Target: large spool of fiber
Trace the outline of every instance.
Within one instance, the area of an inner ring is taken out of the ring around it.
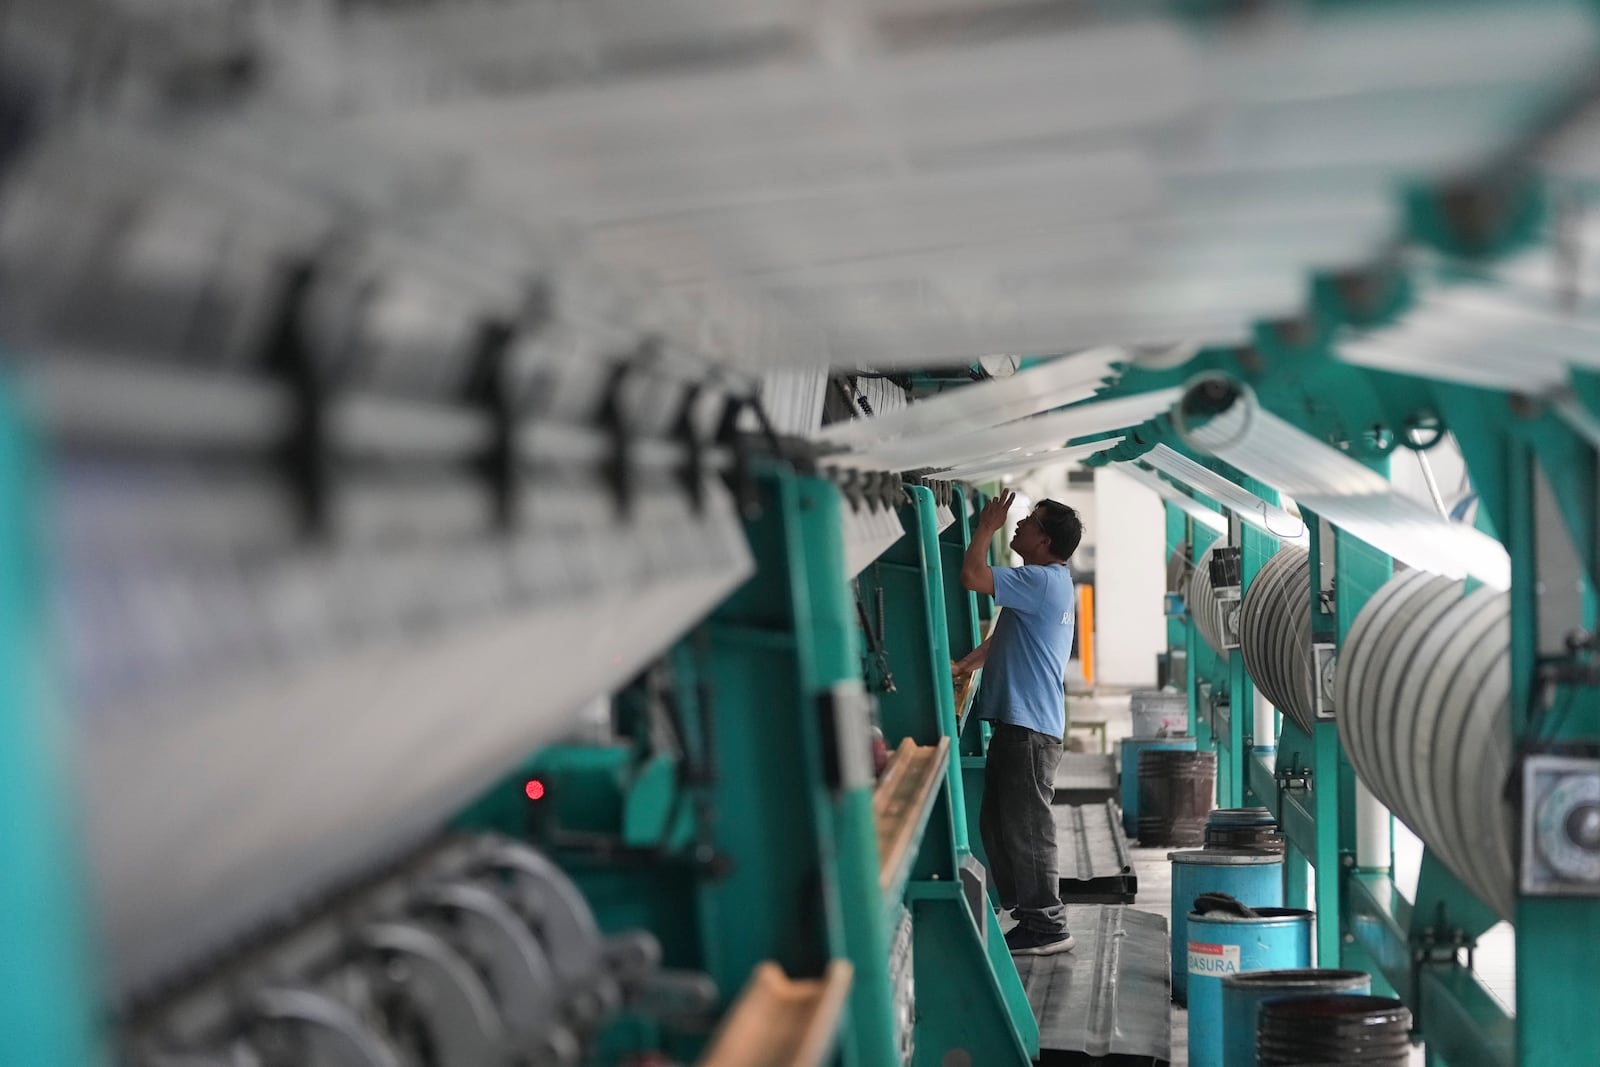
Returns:
[[[1457,877],[1503,917],[1510,918],[1515,901],[1514,813],[1501,797],[1510,765],[1510,650],[1509,597],[1487,586],[1465,596],[1465,583],[1411,570],[1386,583],[1359,614],[1347,638],[1336,676],[1339,733],[1357,773],[1381,801],[1414,831]]]
[[[1312,651],[1310,581],[1310,553],[1304,549],[1286,544],[1263,565],[1244,594],[1241,613],[1240,649],[1250,675],[1259,691],[1280,711],[1289,716],[1309,734],[1314,730],[1314,687],[1316,683]]]
[[[1213,589],[1211,579],[1211,564],[1217,544],[1204,552],[1197,562],[1191,579],[1187,604],[1187,610],[1194,621],[1197,632],[1209,647],[1218,654],[1225,655],[1224,645],[1216,624]]]

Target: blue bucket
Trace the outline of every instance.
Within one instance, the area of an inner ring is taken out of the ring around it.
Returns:
[[[1138,761],[1139,752],[1146,749],[1195,750],[1197,741],[1192,737],[1183,736],[1164,738],[1128,738],[1121,742],[1119,789],[1125,835],[1130,838],[1136,838],[1137,834],[1139,808]]]
[[[1187,918],[1187,987],[1189,1064],[1193,1067],[1234,1067],[1235,1060],[1224,1058],[1222,986],[1225,977],[1243,972],[1309,968],[1311,953],[1313,911],[1265,906],[1258,909],[1259,917],[1246,918],[1217,913],[1203,915],[1192,911]]]
[[[1171,971],[1173,1000],[1181,1005],[1187,1003],[1187,919],[1196,898],[1206,893],[1225,893],[1252,909],[1281,907],[1283,903],[1283,854],[1215,849],[1197,849],[1169,853],[1172,876],[1171,903]]]
[[[1364,995],[1370,993],[1370,976],[1362,971],[1331,969],[1255,970],[1222,978],[1222,1059],[1218,1061],[1230,1067],[1258,1067],[1256,1044],[1257,1017],[1262,1004],[1268,1001],[1295,997],[1345,994]],[[1193,1041],[1191,1037],[1191,1062],[1193,1062]]]

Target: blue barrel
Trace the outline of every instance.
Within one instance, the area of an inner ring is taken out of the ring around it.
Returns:
[[[1196,849],[1168,853],[1172,875],[1171,904],[1171,971],[1173,1000],[1181,1005],[1186,1003],[1187,955],[1187,918],[1195,899],[1205,893],[1225,893],[1252,908],[1282,907],[1283,901],[1283,855],[1262,852]]]
[[[1222,981],[1222,1059],[1218,1061],[1230,1067],[1258,1067],[1256,1048],[1257,1016],[1261,1005],[1267,1001],[1300,996],[1335,995],[1343,994],[1364,995],[1370,992],[1370,976],[1363,971],[1332,969],[1292,969],[1255,971],[1225,976]]]
[[[1234,1067],[1234,1060],[1224,1060],[1222,983],[1225,977],[1242,972],[1308,968],[1311,956],[1313,911],[1264,906],[1256,909],[1260,917],[1245,918],[1227,914],[1191,912],[1187,917],[1187,987],[1189,1064],[1193,1067]]]
[[[1195,750],[1196,742],[1194,737],[1179,736],[1166,738],[1128,738],[1121,741],[1120,772],[1119,784],[1124,830],[1127,838],[1135,838],[1137,834],[1138,806],[1138,753],[1145,749]]]

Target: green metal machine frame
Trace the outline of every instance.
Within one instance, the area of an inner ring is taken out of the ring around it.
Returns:
[[[34,443],[7,381],[0,377],[0,677],[6,680],[0,687],[0,846],[6,858],[0,871],[0,989],[4,989],[13,1024],[0,1027],[0,1063],[86,1065],[101,1062],[93,1014],[85,1009],[95,997],[86,932],[90,929],[72,830],[74,818],[65,789],[67,760],[65,726],[50,680],[54,649],[45,609],[46,566],[37,496],[39,470]]]
[[[1403,311],[1420,283],[1439,284],[1439,276],[1416,278],[1385,259],[1360,272],[1314,278],[1303,319],[1261,324],[1249,347],[1205,350],[1182,369],[1159,373],[1130,370],[1108,392],[1118,394],[1181,382],[1202,371],[1220,371],[1250,386],[1263,407],[1320,440],[1335,443],[1380,471],[1417,428],[1454,431],[1483,508],[1481,522],[1504,542],[1512,562],[1513,745],[1520,753],[1535,745],[1600,738],[1600,694],[1592,687],[1557,684],[1566,712],[1553,730],[1531,701],[1543,671],[1587,661],[1564,636],[1593,633],[1600,525],[1596,504],[1596,450],[1591,438],[1538,400],[1361,368],[1336,360],[1342,330],[1385,322]],[[1594,998],[1589,957],[1600,943],[1600,899],[1520,896],[1516,913],[1517,1009],[1514,1020],[1471,973],[1471,948],[1496,918],[1431,855],[1426,856],[1414,902],[1396,891],[1389,868],[1356,869],[1353,773],[1332,722],[1318,723],[1313,737],[1280,716],[1277,738],[1253,738],[1247,728],[1250,680],[1237,651],[1226,658],[1226,701],[1212,714],[1200,694],[1222,681],[1189,626],[1190,690],[1196,735],[1219,753],[1218,803],[1261,802],[1278,815],[1289,845],[1288,902],[1313,900],[1319,915],[1318,960],[1370,970],[1378,987],[1391,987],[1411,1005],[1431,1063],[1456,1065],[1600,1062],[1600,1034],[1588,1020]],[[1408,196],[1412,238],[1456,254],[1487,255],[1520,246],[1536,230],[1542,199],[1536,184],[1495,175],[1493,225],[1467,234],[1461,218],[1440,207],[1442,192],[1419,187]],[[1342,643],[1357,612],[1393,571],[1389,558],[1309,513],[1316,625]],[[1135,458],[1157,442],[1183,448],[1165,416],[1136,429],[1093,462]],[[1235,521],[1233,542],[1242,548],[1246,587],[1272,548]],[[1599,410],[1592,376],[1573,371],[1573,394],[1592,416]],[[1577,586],[1582,594],[1552,605],[1538,590]],[[1266,488],[1230,471],[1239,484],[1260,494]],[[1314,885],[1305,884],[1303,858],[1314,870]],[[1191,531],[1197,560],[1204,538]]]
[[[973,885],[967,795],[974,776],[981,796],[981,754],[963,758],[955,744],[926,805],[918,812],[913,845],[900,867],[881,878],[871,776],[862,770],[871,707],[862,679],[862,636],[843,563],[840,508],[853,506],[829,478],[799,474],[775,462],[759,475],[760,504],[746,524],[757,572],[663,663],[682,751],[665,753],[651,741],[644,681],[619,694],[614,709],[630,735],[612,746],[566,745],[544,749],[461,818],[462,825],[528,836],[558,858],[585,892],[605,929],[643,926],[662,939],[666,965],[704,972],[715,981],[724,1010],[762,960],[778,962],[791,977],[818,977],[831,959],[849,961],[854,975],[840,1046],[842,1063],[865,1067],[901,1062],[890,946],[903,915],[910,915],[915,1003],[912,1065],[934,1067],[957,1049],[986,1064],[1027,1064],[1038,1055],[1038,1029],[993,912]],[[934,492],[908,483],[899,516],[906,533],[859,577],[859,595],[892,622],[879,634],[895,688],[875,693],[875,713],[891,749],[906,737],[921,747],[979,733],[958,730],[949,658],[976,647],[979,600],[958,585],[959,558],[970,536],[964,498],[951,501],[958,520],[940,534]],[[693,1056],[707,1032],[665,1032],[630,1019],[618,1025],[605,1050],[613,1060],[651,1046]],[[529,777],[545,786],[538,801],[522,793]],[[642,863],[653,869],[648,883],[638,876]]]

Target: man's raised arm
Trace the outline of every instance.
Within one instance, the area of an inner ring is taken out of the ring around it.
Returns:
[[[995,534],[1004,527],[1015,494],[1006,490],[987,503],[979,514],[970,543],[965,552],[961,572],[961,583],[966,589],[983,594],[993,595],[994,589],[993,573],[987,559],[989,546]]]

